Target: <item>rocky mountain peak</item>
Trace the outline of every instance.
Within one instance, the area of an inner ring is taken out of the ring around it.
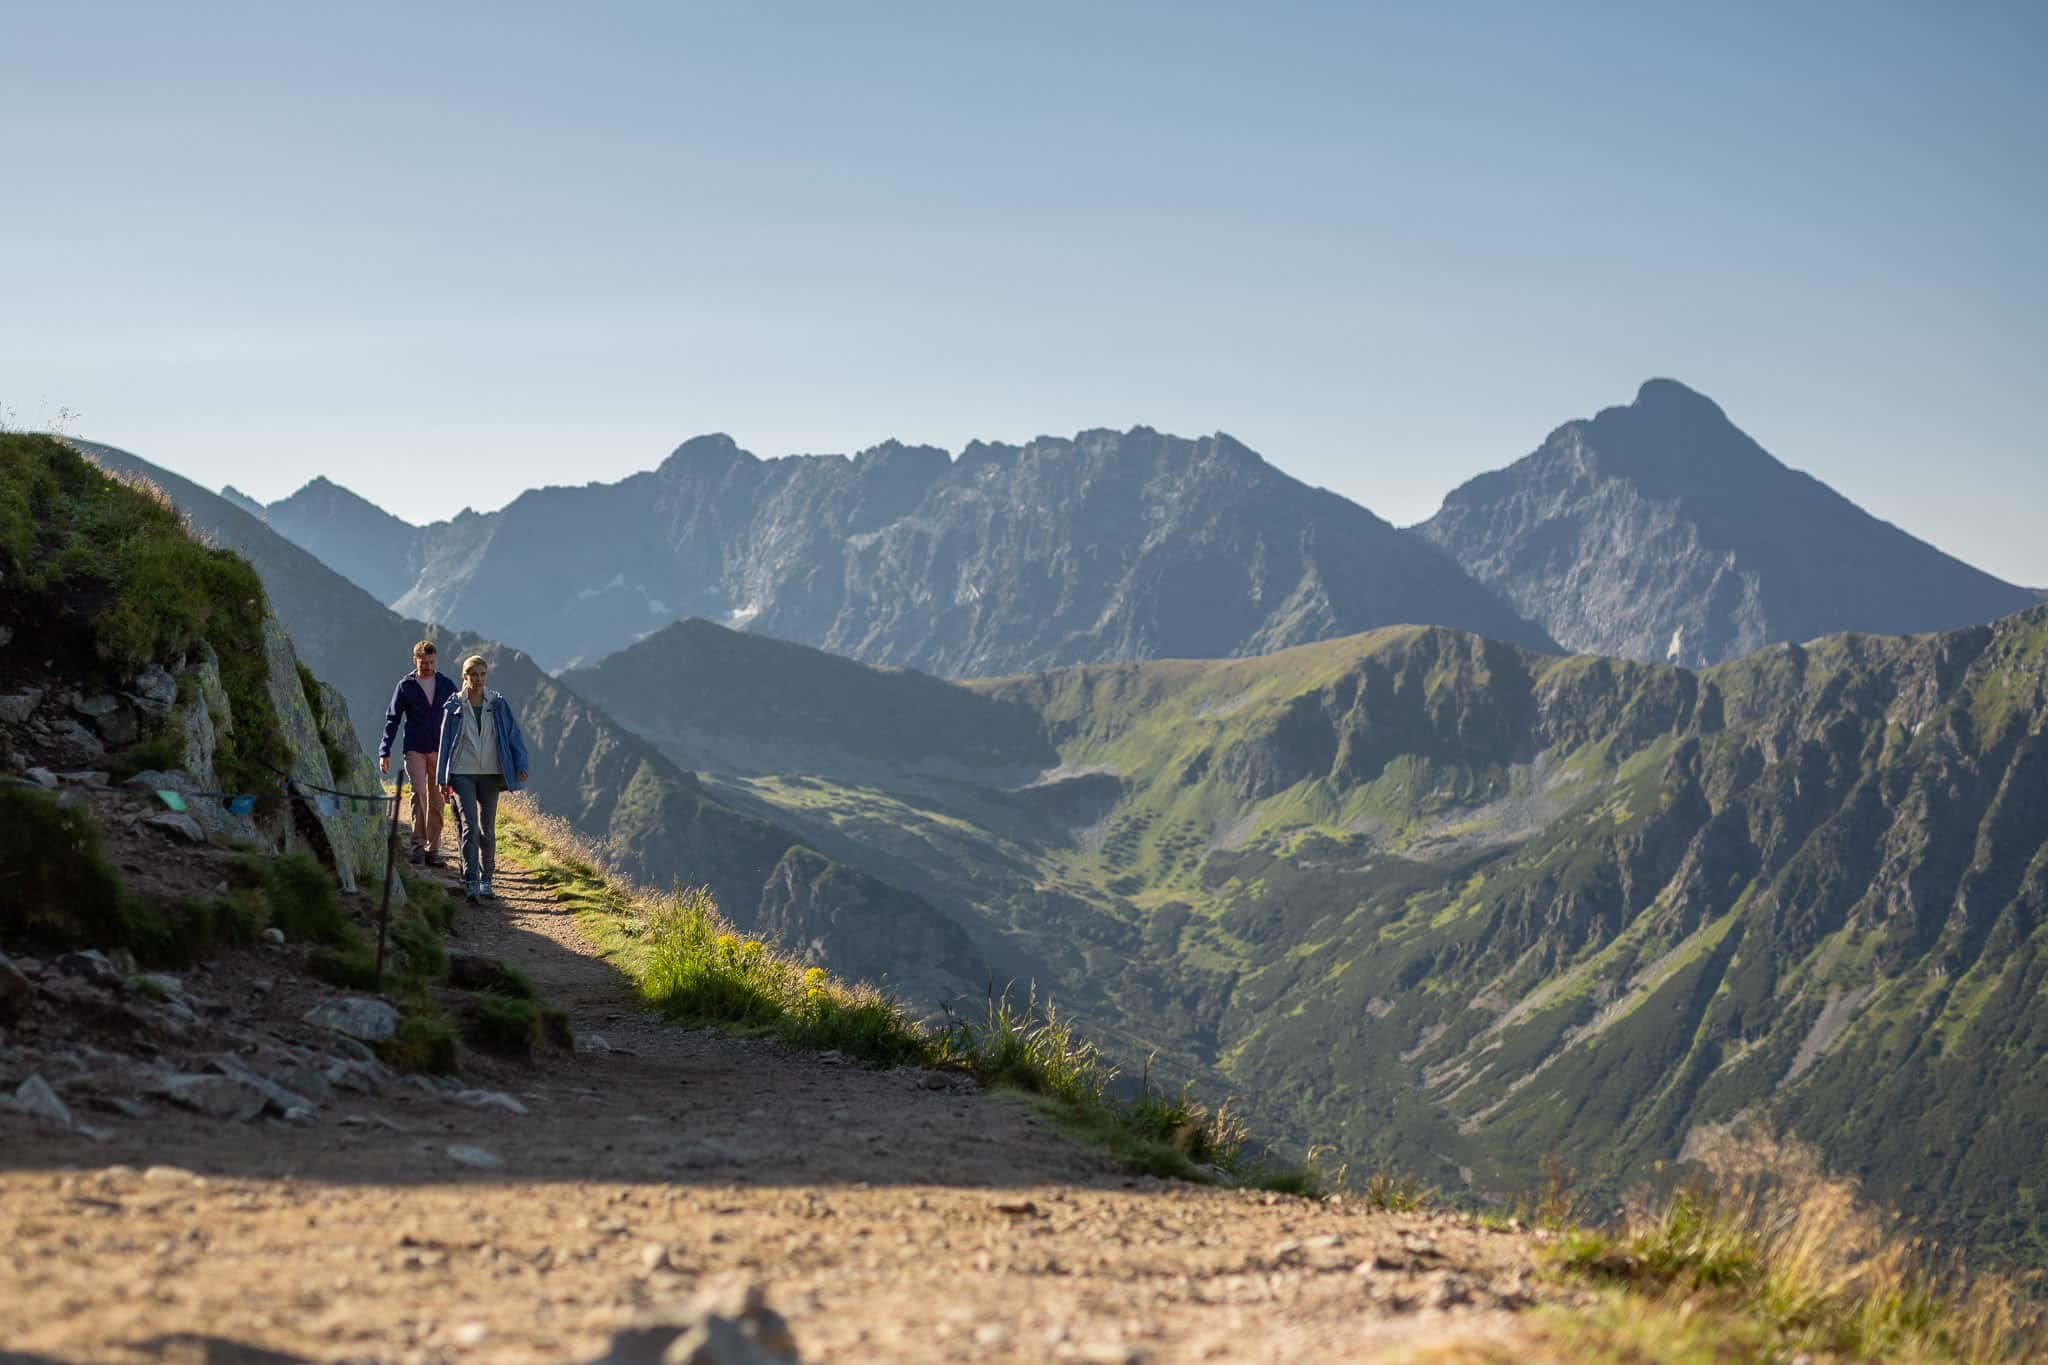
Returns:
[[[1726,414],[1721,407],[1710,398],[1674,379],[1654,377],[1645,381],[1640,387],[1632,407],[1639,412],[1683,420],[1727,422]]]
[[[681,443],[661,465],[658,472],[670,475],[687,471],[746,463],[759,463],[759,457],[740,447],[729,434],[717,432],[696,436]]]
[[[1571,649],[1699,667],[1731,659],[1777,641],[1799,641],[1844,630],[1914,634],[1984,622],[2024,607],[2032,598],[1872,516],[1826,485],[1782,462],[1730,421],[1718,404],[1675,380],[1655,378],[1642,385],[1634,402],[1558,428],[1532,455],[1460,486],[1418,531]]]

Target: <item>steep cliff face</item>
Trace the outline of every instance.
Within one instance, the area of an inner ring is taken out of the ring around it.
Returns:
[[[973,444],[955,462],[941,450],[888,443],[857,455],[759,460],[722,435],[688,441],[656,470],[615,484],[533,490],[493,515],[468,514],[419,532],[417,581],[394,604],[401,611],[523,641],[547,667],[593,661],[680,617],[697,616],[862,659],[950,676],[989,675],[1095,659],[1240,656],[1397,622],[1443,623],[1542,649],[1548,639],[1447,562],[1355,504],[1287,477],[1228,435],[1188,441],[1142,428],[1011,445]],[[331,551],[302,539],[339,568],[371,551],[373,536]]]
[[[1810,476],[1786,467],[1728,421],[1718,406],[1674,381],[1646,382],[1633,403],[1560,428],[1534,453],[1505,469],[1482,475],[1449,494],[1439,514],[1415,529],[1570,649],[1696,667],[1733,659],[1775,642],[1801,641],[1844,630],[1890,633],[1937,631],[1987,621],[2032,605],[2032,594],[1976,570],[1870,515]]]

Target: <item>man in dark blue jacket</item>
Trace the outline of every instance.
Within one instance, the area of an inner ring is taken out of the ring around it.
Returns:
[[[388,709],[379,756],[380,773],[390,773],[390,750],[402,720],[404,726],[403,765],[411,790],[411,862],[439,866],[439,846],[443,821],[437,786],[437,762],[444,705],[457,690],[455,683],[436,669],[436,647],[432,641],[422,639],[413,650],[414,670],[399,681]]]

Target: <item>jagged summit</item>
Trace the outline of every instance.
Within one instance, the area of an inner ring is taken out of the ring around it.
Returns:
[[[1023,446],[971,444],[957,461],[937,447],[888,440],[853,456],[756,457],[719,432],[683,442],[654,475],[523,495],[499,512],[414,532],[411,554],[379,541],[348,561],[350,577],[407,566],[409,582],[379,577],[373,592],[402,611],[429,620],[459,620],[529,645],[550,668],[598,659],[681,616],[693,615],[876,662],[952,676],[992,675],[1060,664],[1135,658],[1235,656],[1398,622],[1446,624],[1541,649],[1555,644],[1443,558],[1354,504],[1290,478],[1227,433],[1193,440],[1139,427],[1039,438]]]
[[[1801,641],[1837,631],[1914,634],[1988,621],[2027,606],[2032,597],[1873,517],[1818,480],[1787,466],[1734,424],[1716,402],[1671,379],[1651,379],[1633,402],[1560,427],[1537,450],[1507,468],[1478,476],[1448,495],[1438,514],[1415,529],[1571,649],[1700,667],[1740,656],[1776,641]]]

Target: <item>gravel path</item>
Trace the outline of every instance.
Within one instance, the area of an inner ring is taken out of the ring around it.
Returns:
[[[615,1327],[735,1277],[761,1284],[809,1361],[1008,1360],[1348,1360],[1513,1340],[1518,1310],[1546,1291],[1528,1281],[1529,1241],[1462,1222],[1126,1177],[1019,1105],[920,1071],[878,1072],[761,1043],[666,1027],[638,1009],[623,977],[596,955],[569,915],[516,872],[500,880],[502,903],[465,914],[458,943],[515,962],[611,1052],[559,1053],[535,1065],[479,1060],[465,1079],[515,1096],[526,1114],[476,1108],[407,1084],[333,1105],[315,1127],[223,1122],[177,1111],[113,1125],[98,1143],[6,1113],[0,1128],[0,1361],[563,1361],[600,1356]]]

